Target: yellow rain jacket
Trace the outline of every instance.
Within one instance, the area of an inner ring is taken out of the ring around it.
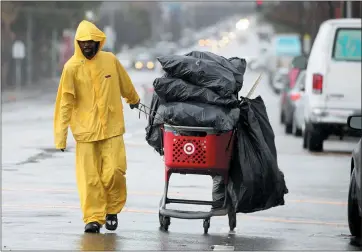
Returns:
[[[127,73],[114,54],[102,51],[101,50],[105,43],[107,36],[93,24],[87,21],[82,21],[77,29],[74,43],[75,53],[65,65],[61,77],[56,100],[55,109],[54,125],[55,143],[57,149],[65,149],[69,124],[75,140],[78,142],[89,142],[101,140],[124,134],[125,130],[121,95],[130,104],[135,104],[139,101],[139,97],[135,90]],[[92,40],[100,42],[98,53],[92,59],[88,60],[83,54],[77,41],[87,41]]]

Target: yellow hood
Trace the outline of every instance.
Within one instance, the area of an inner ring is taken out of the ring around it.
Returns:
[[[74,44],[75,52],[74,51],[75,56],[79,56],[84,57],[77,41],[86,41],[91,40],[95,41],[100,42],[98,52],[101,51],[105,43],[106,39],[106,35],[92,23],[88,21],[84,20],[79,24],[75,36]]]

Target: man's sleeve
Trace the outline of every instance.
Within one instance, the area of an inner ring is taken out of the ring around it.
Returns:
[[[117,58],[115,58],[116,62],[117,70],[119,77],[119,83],[121,94],[121,96],[125,99],[128,104],[134,104],[138,103],[140,99],[129,76],[126,71]]]
[[[64,67],[61,77],[58,89],[55,106],[54,117],[54,135],[55,145],[56,149],[66,149],[66,144],[68,132],[68,129],[70,122],[73,108],[75,99],[74,78],[72,72],[68,69]]]

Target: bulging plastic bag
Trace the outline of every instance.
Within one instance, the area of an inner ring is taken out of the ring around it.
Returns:
[[[246,99],[242,104],[240,108],[240,118],[237,130],[237,139],[235,143],[229,176],[228,192],[232,200],[235,212],[248,213],[264,210],[280,205],[284,205],[284,196],[288,191],[285,182],[283,173],[279,170],[277,162],[276,151],[274,154],[275,145],[271,125],[269,130],[264,131],[261,129],[268,129],[270,124],[260,119],[263,118],[268,118],[263,101],[260,96],[253,100]],[[258,112],[253,110],[257,108]]]
[[[200,59],[193,57],[189,56],[175,55],[166,56],[158,57],[158,60],[162,66],[163,69],[174,78],[180,78],[191,83],[192,84],[197,86],[209,88],[221,96],[225,97],[229,97],[234,94],[238,93],[238,86],[232,72],[214,61],[204,59]]]
[[[172,102],[170,103],[165,103],[160,105],[158,109],[156,117],[158,121],[163,121],[168,124],[176,126],[206,127],[210,127],[215,129],[217,131],[224,132],[232,130],[237,124],[239,117],[239,109],[237,108],[230,109],[212,105],[200,103],[192,102],[185,103],[183,102]]]
[[[148,122],[148,124],[146,128],[146,138],[145,138],[148,144],[152,147],[162,156],[163,154],[163,150],[162,141],[163,137],[162,132],[160,126],[162,124],[163,120],[159,118],[156,118],[157,111],[161,103],[161,100],[156,93],[154,93],[152,99],[150,107]]]
[[[197,102],[214,105],[225,107],[233,108],[237,107],[239,102],[236,95],[232,95],[229,97],[222,97],[216,93],[211,90],[204,87],[193,85],[181,79],[166,77],[161,78],[156,78],[153,84],[155,91],[160,98],[166,102]]]
[[[211,52],[193,51],[185,55],[187,56],[191,56],[197,58],[204,59],[216,62],[233,73],[237,86],[238,93],[241,89],[243,85],[244,76],[246,69],[246,63],[245,59],[243,59],[235,57],[228,59],[222,56],[217,55]]]

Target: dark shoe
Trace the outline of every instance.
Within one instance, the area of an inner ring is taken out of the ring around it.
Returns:
[[[85,232],[88,233],[99,233],[100,231],[101,225],[97,222],[89,222],[91,223],[87,223],[85,227]]]
[[[107,214],[106,217],[106,222],[105,226],[107,230],[113,231],[117,229],[118,225],[118,221],[117,214]]]

